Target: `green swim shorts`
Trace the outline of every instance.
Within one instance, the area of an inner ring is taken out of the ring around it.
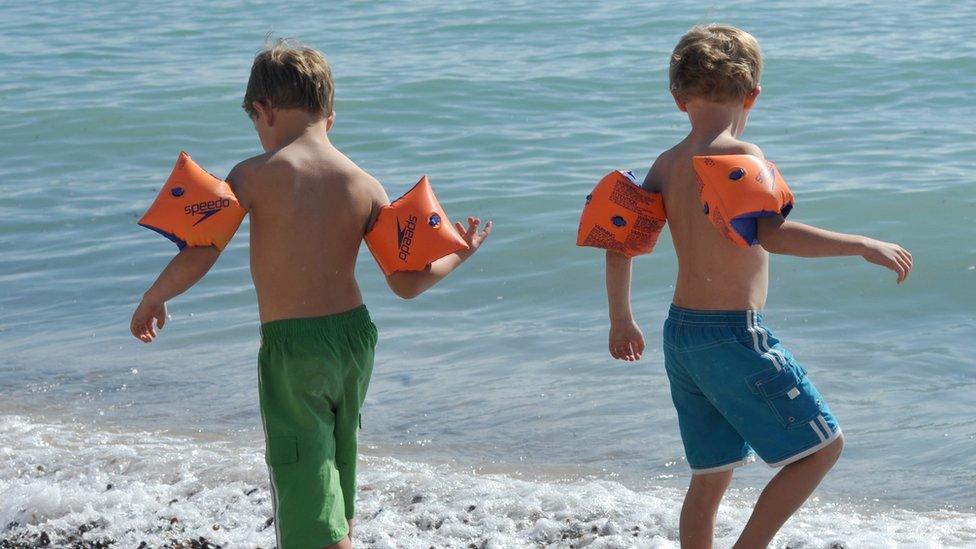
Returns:
[[[348,534],[347,519],[353,518],[356,486],[357,443],[360,413],[372,371],[377,332],[364,305],[346,312],[322,317],[279,320],[263,324],[261,328],[262,341],[259,356],[259,397],[266,442],[266,461],[270,471],[276,540],[279,549],[324,547],[338,542]]]

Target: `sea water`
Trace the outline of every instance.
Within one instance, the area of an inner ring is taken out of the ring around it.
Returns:
[[[410,303],[393,297],[364,248],[357,274],[381,337],[363,419],[359,546],[403,547],[674,547],[678,511],[688,476],[663,366],[660,339],[676,268],[670,241],[664,236],[654,254],[635,261],[633,308],[649,344],[643,361],[624,364],[609,358],[602,253],[574,246],[576,220],[585,195],[600,176],[615,167],[645,171],[657,153],[683,137],[688,124],[667,93],[667,56],[679,36],[693,24],[716,21],[739,25],[757,36],[767,56],[762,93],[745,135],[777,163],[798,197],[795,220],[901,243],[913,252],[917,268],[901,287],[893,274],[856,258],[818,260],[772,257],[768,322],[805,366],[839,418],[847,438],[844,456],[816,494],[776,540],[780,546],[970,546],[976,544],[976,182],[974,3],[733,2],[719,3],[542,2],[250,3],[71,3],[36,1],[0,5],[0,525],[0,540],[44,531],[58,543],[71,533],[128,547],[203,536],[229,546],[274,545],[256,393],[257,313],[247,265],[247,221],[207,278],[170,304],[171,321],[150,347],[128,335],[128,319],[141,293],[176,250],[171,243],[134,224],[165,180],[180,148],[218,175],[261,148],[240,105],[251,59],[269,36],[299,38],[329,55],[336,81],[335,143],[397,196],[427,173],[450,215],[492,218],[496,230],[479,254],[438,287]],[[730,545],[771,470],[758,463],[738,472],[718,526],[720,543]]]

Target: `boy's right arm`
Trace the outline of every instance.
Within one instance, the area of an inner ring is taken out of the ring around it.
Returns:
[[[630,300],[632,267],[632,259],[609,249],[606,253],[606,286],[608,298],[610,325],[608,348],[612,357],[619,360],[634,361],[641,359],[645,346],[643,334],[633,317]],[[658,156],[651,166],[641,187],[649,192],[661,193],[664,179],[670,164],[670,155],[667,151]]]
[[[913,261],[912,254],[897,244],[880,241],[862,236],[834,232],[803,224],[786,220],[780,216],[761,218],[758,223],[758,237],[760,245],[770,253],[807,257],[861,256],[867,261],[887,268],[898,274],[897,283],[902,283],[912,271]]]
[[[609,340],[608,345],[610,354],[616,359],[628,361],[635,361],[641,358],[645,345],[643,335],[632,314],[630,298],[632,259],[616,252],[607,250],[606,255],[606,284],[608,299],[610,322]]]

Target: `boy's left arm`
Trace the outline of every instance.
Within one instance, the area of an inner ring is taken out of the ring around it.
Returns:
[[[392,273],[386,277],[388,285],[395,294],[404,299],[411,299],[418,296],[436,284],[451,273],[478,250],[487,237],[491,234],[493,224],[491,220],[487,222],[482,230],[478,230],[481,220],[475,217],[469,217],[467,230],[460,222],[455,223],[455,228],[467,244],[469,249],[450,254],[427,265],[426,269],[422,271],[399,271]]]
[[[840,233],[826,230],[800,223],[785,220],[782,216],[758,219],[758,237],[760,245],[770,253],[808,257],[861,256],[867,261],[887,268],[898,274],[897,283],[902,283],[909,275],[913,266],[912,254],[897,244],[880,241],[863,236]]]

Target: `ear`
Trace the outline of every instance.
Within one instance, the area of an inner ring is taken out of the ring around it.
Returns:
[[[334,123],[336,115],[334,109],[333,112],[327,117],[326,122],[326,131],[328,132],[332,127]]]
[[[687,102],[683,100],[672,90],[672,96],[677,107],[681,112],[687,112]]]
[[[268,126],[273,126],[275,119],[275,113],[273,108],[266,102],[259,100],[252,103],[253,108],[257,114],[256,118],[263,121]]]
[[[761,93],[761,86],[757,86],[756,88],[747,93],[743,106],[745,110],[750,110],[754,105],[756,101]]]

